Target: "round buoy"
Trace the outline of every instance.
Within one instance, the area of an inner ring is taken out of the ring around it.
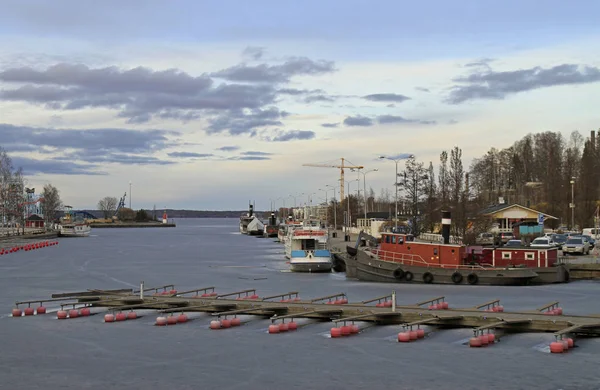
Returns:
[[[566,339],[562,339],[561,341],[563,345],[563,348],[564,352],[567,352],[569,348],[568,341]]]
[[[469,341],[469,346],[472,347],[480,347],[482,346],[481,339],[478,337],[471,337]]]
[[[337,300],[336,301],[335,299],[334,304],[339,305],[337,304],[342,304],[342,300],[340,299]]]
[[[161,315],[161,317],[157,317],[155,325],[158,326],[166,326],[168,323],[168,321],[166,317],[162,317]]]
[[[223,319],[222,321],[221,319],[221,327],[224,328],[230,328],[231,326],[231,320],[227,319]]]
[[[28,307],[24,309],[24,315],[27,316],[33,315],[35,311],[34,308]]]
[[[297,297],[296,297],[292,300],[295,302],[301,301],[301,298]]]
[[[437,304],[433,304],[435,305],[431,305],[427,308],[430,310],[437,310]]]
[[[351,334],[358,334],[360,330],[358,326],[353,324],[353,325],[350,326],[351,330]]]
[[[342,336],[341,329],[342,328],[333,327],[335,328],[331,328],[330,332],[330,336],[333,338],[338,338]]]
[[[346,298],[344,298],[340,301],[343,301],[340,303],[344,304],[348,304],[348,299]]]
[[[374,306],[379,307],[384,307],[384,303],[378,303]]]
[[[410,336],[408,332],[402,332],[398,333],[398,342],[410,342]]]
[[[79,311],[76,309],[71,309],[70,311],[69,309],[68,315],[69,313],[69,318],[77,318],[79,315]]]
[[[442,309],[446,310],[450,307],[449,306],[448,302],[442,302],[441,305],[442,305]]]
[[[289,328],[288,323],[285,323],[283,322],[279,324],[279,331],[282,332],[287,332]]]
[[[484,334],[479,336],[480,340],[482,346],[486,346],[490,343],[489,342],[487,335]]]
[[[502,305],[498,305],[500,306],[497,306],[497,312],[504,312],[504,307]]]
[[[216,330],[221,328],[221,324],[220,321],[214,320],[210,322],[210,329]]]
[[[385,301],[384,303],[384,307],[392,307],[393,305],[392,301]]]
[[[168,295],[173,295],[177,294],[177,290],[173,290],[175,289],[171,290],[168,292]]]
[[[81,316],[90,316],[91,312],[91,310],[89,308],[85,307],[80,309],[79,314]]]
[[[137,313],[134,311],[129,311],[131,312],[127,313],[127,319],[129,320],[133,320],[137,319]]]
[[[240,326],[241,325],[241,321],[240,319],[236,317],[231,320],[231,325],[232,327],[236,326]]]
[[[574,346],[574,340],[571,338],[567,338],[568,348],[573,348]]]
[[[36,312],[38,315],[43,314],[47,313],[46,312],[46,307],[42,306],[39,306],[36,311]]]
[[[550,344],[550,352],[553,353],[563,353],[564,349],[564,347],[563,343],[559,341],[555,341]]]
[[[330,304],[330,305],[335,303],[333,302],[335,301],[330,301],[326,302],[326,304]]]
[[[169,292],[167,291],[162,291],[164,292],[160,292],[159,295],[164,295],[162,296],[166,295],[169,295]]]
[[[492,344],[496,341],[495,334],[491,333],[488,333],[487,335],[489,343]]]
[[[409,333],[409,337],[411,341],[417,340],[418,338],[417,331],[412,330],[407,333]]]
[[[121,312],[120,312],[116,314],[115,319],[115,320],[119,322],[124,321],[128,318],[127,317],[125,313]]]
[[[187,315],[183,314],[180,314],[177,318],[177,322],[180,323],[185,323],[189,320],[188,319]]]
[[[60,319],[66,319],[68,315],[67,311],[63,310],[59,310],[58,312],[57,310],[57,318]]]
[[[204,293],[199,297],[204,298],[206,298],[212,296],[208,293]]]
[[[417,338],[420,339],[421,339],[425,337],[425,333],[424,329],[418,329],[416,330],[417,334]]]
[[[177,324],[177,317],[171,315],[167,317],[167,325],[173,325]]]
[[[216,296],[219,295],[215,292],[212,292],[208,295],[212,296]]]
[[[555,314],[558,315],[562,315],[563,313],[563,309],[561,307],[557,307],[555,310]]]
[[[17,308],[14,308],[12,311],[12,316],[15,317],[20,317],[22,316],[22,312],[21,309]]]
[[[343,336],[349,336],[351,333],[351,327],[346,325],[345,325],[340,328],[341,334]]]
[[[297,330],[298,326],[296,322],[292,321],[288,323],[288,329],[289,331],[293,331]]]
[[[283,303],[288,303],[289,301],[289,299],[281,299],[280,302]]]
[[[115,322],[115,315],[113,314],[105,314],[104,318],[104,322],[109,323]]]
[[[259,299],[259,296],[256,294],[251,295],[248,299],[254,299],[252,300],[256,299]]]
[[[268,333],[271,334],[275,334],[279,333],[279,325],[275,324],[271,324],[273,325],[269,325],[268,329]]]

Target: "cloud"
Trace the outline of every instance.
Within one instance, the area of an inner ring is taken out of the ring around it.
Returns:
[[[372,126],[374,121],[370,118],[362,116],[349,116],[344,119],[343,124],[346,126]]]
[[[317,89],[309,90],[305,89],[287,88],[282,88],[277,90],[277,93],[295,96],[299,95],[312,94],[322,94],[325,92],[321,89]]]
[[[172,152],[167,154],[169,157],[178,158],[206,158],[214,156],[214,154],[206,153],[183,152],[182,152]]]
[[[265,47],[260,47],[250,46],[245,48],[243,52],[243,56],[249,58],[253,60],[259,60],[264,56],[265,52]]]
[[[305,104],[306,103],[321,102],[333,102],[335,99],[333,97],[324,95],[317,95],[313,96],[309,96],[304,99]]]
[[[251,161],[259,161],[270,160],[270,157],[260,156],[241,156],[237,157],[233,157],[228,159],[230,160],[234,160]]]
[[[241,110],[231,110],[210,119],[208,128],[206,130],[207,134],[227,133],[231,135],[237,135],[248,134],[255,137],[258,129],[268,127],[284,125],[280,120],[290,114],[275,107],[270,107],[263,110],[257,109],[253,110],[249,113],[245,113]]]
[[[269,156],[274,154],[272,153],[257,151],[245,151],[247,152],[242,152],[241,155],[248,156]]]
[[[377,122],[380,124],[406,123],[413,123],[429,125],[435,124],[438,122],[431,120],[418,120],[408,119],[400,116],[388,115],[382,115],[377,117]]]
[[[545,69],[540,67],[510,71],[496,72],[490,69],[479,69],[467,76],[463,76],[453,79],[458,85],[453,86],[449,95],[445,101],[451,104],[459,104],[471,100],[500,100],[517,93],[555,86],[591,83],[600,81],[600,69],[592,66],[584,66],[573,64],[564,64]]]
[[[263,64],[251,66],[243,63],[222,70],[211,74],[212,77],[224,79],[229,81],[242,82],[275,83],[288,83],[292,77],[302,75],[319,75],[334,72],[335,70],[334,62],[330,61],[320,60],[315,61],[305,57],[294,57],[279,65],[271,65]]]
[[[321,126],[327,128],[337,128],[339,125],[339,123],[322,123]]]
[[[303,130],[290,130],[286,131],[282,130],[276,130],[273,136],[263,136],[262,138],[267,141],[274,142],[285,142],[297,140],[307,140],[314,139],[316,136],[315,132],[311,131]]]
[[[372,94],[364,96],[362,98],[370,101],[381,102],[390,102],[401,103],[412,98],[399,94],[389,93],[381,93],[379,94]]]
[[[235,151],[240,149],[240,147],[238,146],[225,146],[215,149],[219,151],[230,152]]]
[[[431,91],[427,88],[421,87],[415,87],[415,90],[422,92],[429,92]]]
[[[32,176],[42,174],[76,175],[106,175],[107,173],[96,170],[97,166],[92,164],[82,164],[71,161],[47,160],[40,160],[16,156],[11,157],[14,166],[23,168],[24,174]]]

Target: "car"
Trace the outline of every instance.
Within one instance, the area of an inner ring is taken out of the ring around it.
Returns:
[[[564,234],[556,234],[552,235],[552,240],[557,243],[557,246],[561,248],[565,244],[567,240],[567,236]]]
[[[504,245],[506,247],[519,247],[523,246],[521,240],[511,239],[512,240],[508,240]]]
[[[553,248],[557,245],[556,244],[551,238],[547,237],[539,237],[535,239],[530,243],[530,247],[535,248]]]
[[[589,254],[590,250],[589,242],[582,237],[572,237],[568,239],[562,248],[563,254],[579,253],[583,255]]]
[[[479,245],[493,245],[494,243],[494,237],[493,233],[480,233],[476,238],[475,242]]]
[[[590,245],[590,249],[594,249],[595,247],[595,239],[588,235],[584,234],[585,235],[581,235],[587,239]]]
[[[514,237],[513,233],[509,232],[500,232],[502,233],[498,233],[497,237],[500,244],[505,244],[509,241],[513,239],[514,239]]]

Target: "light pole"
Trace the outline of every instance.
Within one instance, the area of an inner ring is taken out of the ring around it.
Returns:
[[[364,207],[364,213],[365,223],[366,225],[367,215],[367,204],[366,185],[366,175],[371,172],[375,172],[379,170],[377,169],[373,169],[365,172],[360,172],[359,170],[359,173],[362,173],[363,177],[363,187]]]
[[[336,191],[336,186],[326,185],[326,188],[331,188],[333,191],[334,214],[334,236],[332,237],[336,237],[337,235],[337,210]]]
[[[129,208],[132,209],[132,195],[131,191],[132,185],[131,179],[129,182],[130,196],[129,204]]]
[[[348,233],[351,223],[350,201],[350,183],[359,181],[359,179],[354,179],[356,180],[344,181],[347,185],[347,195],[348,199],[347,200],[347,209],[346,228],[346,235],[348,235]]]
[[[570,204],[571,210],[571,230],[574,231],[575,225],[574,221],[575,217],[575,208],[574,191],[575,177],[573,176],[570,181],[572,193],[572,203]]]
[[[398,176],[398,162],[404,159],[412,158],[415,156],[408,154],[410,155],[400,155],[395,157],[379,156],[380,159],[388,159],[394,161],[396,165],[395,184],[394,182],[395,188],[395,231],[397,231],[398,225],[398,184],[397,180]]]

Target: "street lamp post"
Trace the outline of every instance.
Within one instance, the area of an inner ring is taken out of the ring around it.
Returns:
[[[354,179],[356,180],[344,181],[347,185],[347,195],[348,199],[347,200],[347,211],[346,226],[346,230],[345,234],[348,235],[349,230],[351,223],[350,201],[350,183],[359,181],[359,179]]]
[[[394,161],[396,166],[395,181],[394,186],[395,184],[395,231],[397,231],[398,225],[398,184],[397,180],[398,176],[398,162],[404,159],[415,157],[412,155],[403,155],[396,158],[391,157],[387,157],[382,155],[378,158],[383,159],[388,159]]]
[[[129,184],[130,194],[129,207],[131,210],[132,208],[132,191],[131,193],[132,183],[130,179]]]
[[[574,231],[575,225],[574,218],[575,220],[575,208],[574,191],[575,177],[572,177],[570,181],[572,193],[572,201],[570,205],[571,209],[571,230]]]
[[[375,172],[379,170],[377,169],[373,169],[365,172],[362,172],[363,176],[363,184],[364,208],[364,213],[365,223],[366,225],[367,215],[367,203],[366,184],[366,175],[371,172]]]
[[[336,195],[336,187],[330,185],[326,185],[326,187],[331,187],[331,189],[333,190],[334,214],[334,232],[337,232],[337,203],[335,193]],[[334,237],[336,237],[337,233],[335,233]]]

